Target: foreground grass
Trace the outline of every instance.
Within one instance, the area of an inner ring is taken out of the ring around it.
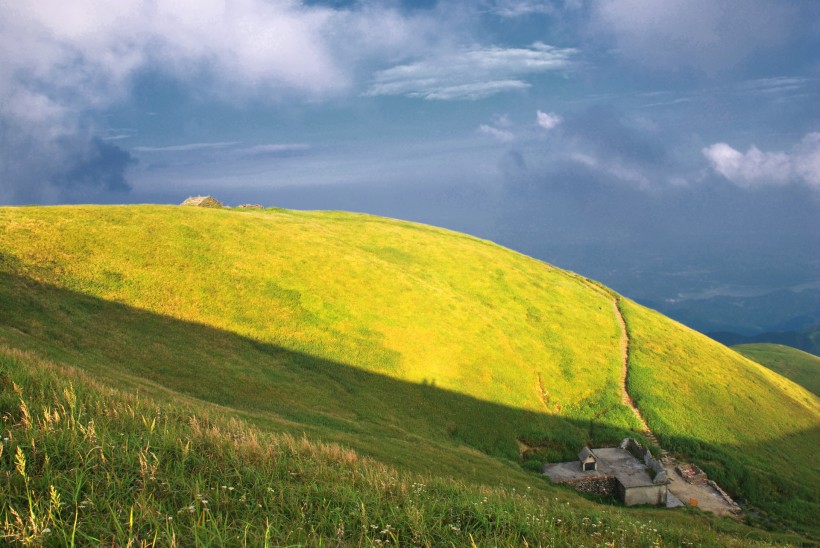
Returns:
[[[625,546],[745,545],[800,539],[768,536],[727,519],[720,520],[694,513],[624,510],[595,505],[561,490],[494,488],[396,470],[336,445],[317,443],[304,437],[267,434],[207,407],[194,404],[165,405],[148,398],[114,391],[70,367],[54,365],[27,354],[0,346],[0,414],[3,418],[3,439],[0,448],[0,535],[8,543],[59,545],[109,544],[122,546],[267,545],[440,545]]]
[[[763,343],[735,345],[731,348],[748,358],[772,370],[804,387],[816,395],[820,395],[820,357],[791,347],[778,344]]]

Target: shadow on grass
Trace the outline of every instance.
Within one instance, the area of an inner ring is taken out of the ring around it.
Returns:
[[[209,326],[175,319],[42,283],[9,272],[0,272],[0,343],[38,353],[43,357],[75,365],[122,388],[147,390],[156,396],[172,399],[172,392],[229,408],[263,428],[309,434],[340,443],[387,462],[417,470],[466,477],[462,462],[465,452],[452,450],[462,444],[509,462],[520,462],[521,439],[534,449],[529,454],[533,470],[543,461],[572,460],[583,445],[610,446],[635,433],[601,419],[589,421],[516,409],[435,387],[433,381],[415,384],[269,344]],[[757,447],[723,447],[685,438],[662,440],[671,447],[683,449],[733,494],[741,493],[757,503],[770,498],[779,515],[808,525],[819,508],[817,473],[802,485],[779,483],[776,470],[766,470],[766,463],[750,460],[746,454],[766,454]],[[820,441],[820,427],[811,431],[793,434]],[[776,451],[777,439],[765,444]],[[478,471],[473,479],[487,481]]]

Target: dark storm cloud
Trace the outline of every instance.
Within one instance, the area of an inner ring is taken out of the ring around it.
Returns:
[[[649,127],[641,127],[637,121],[627,119],[614,108],[605,106],[594,106],[584,111],[567,117],[562,126],[565,135],[579,139],[590,146],[596,153],[608,157],[615,157],[643,164],[659,164],[668,160],[668,153],[663,143]]]
[[[125,174],[128,167],[137,162],[130,153],[115,145],[108,143],[97,137],[93,137],[71,167],[63,173],[55,174],[51,181],[56,187],[77,187],[100,188],[107,191],[122,192],[127,192],[131,190],[131,186],[126,179]],[[70,148],[72,144],[68,144],[66,148]]]
[[[67,135],[52,139],[45,137],[44,132],[36,131],[29,132],[20,126],[0,123],[0,203],[38,203],[60,201],[86,201],[90,198],[104,202],[109,201],[108,194],[119,196],[132,190],[127,178],[127,170],[138,161],[127,151],[98,137],[93,137],[83,133]]]

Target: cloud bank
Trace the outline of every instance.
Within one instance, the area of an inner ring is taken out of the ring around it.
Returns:
[[[814,132],[806,135],[801,142],[790,152],[763,152],[753,145],[744,154],[725,143],[716,143],[703,149],[702,152],[714,170],[737,186],[751,188],[800,182],[820,192],[820,132]]]
[[[478,127],[480,132],[491,136],[500,141],[505,142],[509,142],[514,140],[514,135],[511,131],[499,128],[484,124],[483,124]]]
[[[389,6],[356,4],[351,9],[337,9],[288,1],[242,0],[231,2],[208,0],[148,3],[137,0],[124,0],[112,3],[90,0],[71,2],[47,1],[0,3],[0,200],[59,199],[60,192],[76,183],[75,158],[110,157],[119,148],[109,144],[104,146],[95,138],[104,132],[95,118],[100,112],[129,98],[134,80],[141,71],[159,71],[182,83],[191,94],[209,95],[226,102],[326,99],[350,91],[361,65],[375,59],[389,62],[398,57],[417,54],[439,34],[439,23],[429,15],[404,13]],[[124,190],[128,185],[111,183],[124,180],[130,161],[107,163],[106,171],[84,170],[81,178],[86,186]]]
[[[749,60],[757,52],[781,46],[790,40],[801,21],[800,3],[780,2],[776,0],[724,0],[717,2],[710,0],[598,0],[593,2],[592,32],[597,35],[609,36],[614,43],[619,54],[654,68],[675,69],[690,67],[714,74]],[[803,3],[806,12],[818,12],[810,3]]]
[[[531,75],[570,68],[576,50],[571,48],[558,48],[538,42],[527,48],[474,47],[446,53],[411,63],[399,65],[377,72],[367,94],[372,96],[395,95],[432,100],[476,100],[507,91],[525,89],[531,85],[524,79]]]

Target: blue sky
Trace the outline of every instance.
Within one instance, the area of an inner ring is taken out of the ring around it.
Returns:
[[[191,194],[211,194],[228,203],[257,202],[285,207],[349,209],[421,221],[470,232],[593,276],[647,298],[673,298],[721,288],[759,291],[817,283],[820,257],[820,2],[813,0],[487,0],[472,2],[314,2],[258,1],[86,2],[0,2],[0,204],[179,202]],[[657,291],[647,289],[659,276],[668,281]]]

